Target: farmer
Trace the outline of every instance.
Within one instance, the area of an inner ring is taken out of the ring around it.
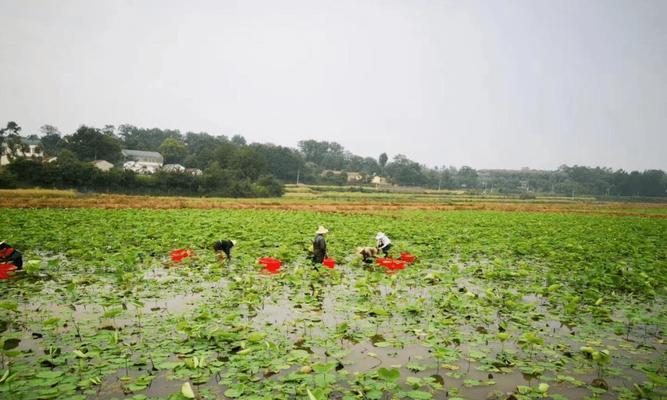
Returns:
[[[224,257],[231,261],[231,250],[236,244],[236,240],[219,240],[214,243],[214,249],[220,258],[224,261]]]
[[[377,242],[376,248],[384,253],[385,257],[388,257],[389,250],[390,250],[392,246],[391,241],[387,236],[386,234],[382,232],[378,232],[375,238]]]
[[[21,270],[23,265],[23,260],[21,252],[13,248],[7,243],[4,241],[0,241],[0,263],[5,264],[13,264],[17,270]]]
[[[322,226],[319,226],[318,230],[316,231],[316,235],[313,242],[313,263],[321,264],[327,256],[327,248],[326,241],[324,235],[328,233],[328,230]]]
[[[362,257],[363,262],[367,263],[371,263],[378,255],[379,250],[377,248],[373,247],[361,247],[357,248],[357,254],[361,255]]]

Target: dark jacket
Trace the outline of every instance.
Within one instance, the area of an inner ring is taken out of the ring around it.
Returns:
[[[322,263],[326,257],[327,253],[327,247],[325,238],[321,233],[315,236],[313,243],[313,252],[314,256],[313,261],[316,263]]]
[[[230,258],[231,260],[231,250],[234,245],[231,241],[232,240],[219,240],[214,243],[214,250],[218,252],[223,251],[229,260]]]
[[[17,269],[22,269],[23,264],[23,260],[21,252],[17,250],[10,247],[6,247],[8,248],[0,249],[0,263],[9,263],[15,265]]]

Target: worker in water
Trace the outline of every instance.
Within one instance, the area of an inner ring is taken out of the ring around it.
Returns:
[[[213,247],[221,261],[224,261],[225,257],[231,262],[231,250],[236,244],[236,240],[224,240],[219,240],[215,242]]]
[[[13,264],[17,270],[21,270],[23,265],[23,260],[21,252],[15,249],[4,241],[0,241],[0,264]]]
[[[319,226],[318,230],[316,231],[316,235],[313,242],[313,263],[321,264],[327,256],[327,246],[326,241],[324,235],[328,234],[328,230],[322,226]]]
[[[377,249],[383,252],[385,257],[389,257],[389,250],[390,250],[392,246],[391,241],[387,236],[386,234],[382,232],[378,232],[375,237],[376,241],[376,245]]]

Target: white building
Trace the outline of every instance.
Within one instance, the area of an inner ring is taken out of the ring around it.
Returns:
[[[195,168],[186,168],[185,172],[194,176],[199,176],[203,175],[203,171],[201,169]]]
[[[379,185],[387,185],[388,183],[386,178],[384,177],[378,176],[374,176],[371,181],[372,184]]]
[[[124,169],[132,170],[134,172],[147,174],[154,173],[162,167],[164,159],[160,153],[149,151],[131,150],[122,150],[122,154],[125,161],[123,165]]]
[[[95,160],[90,163],[100,170],[105,172],[108,171],[113,168],[113,164],[105,160]]]
[[[347,182],[352,183],[360,182],[363,180],[363,176],[361,173],[357,172],[347,172]]]
[[[12,155],[7,143],[7,139],[6,137],[1,146],[0,165],[6,165],[10,163],[13,158],[21,158],[41,159],[43,155],[39,140],[30,140],[21,138],[21,145],[16,148],[13,155]]]
[[[186,168],[179,164],[166,164],[162,167],[162,171],[172,173],[181,173],[185,172]]]

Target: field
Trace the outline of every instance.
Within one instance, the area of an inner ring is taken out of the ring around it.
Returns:
[[[585,399],[658,399],[667,397],[667,307],[667,213],[662,205],[552,201],[524,203],[509,201],[469,202],[452,200],[410,201],[399,196],[377,200],[340,199],[313,203],[295,192],[283,200],[216,201],[45,193],[21,197],[14,191],[15,197],[3,196],[1,236],[23,250],[28,261],[25,274],[0,282],[0,318],[1,344],[0,399],[211,398],[284,399]],[[418,260],[393,274],[376,265],[365,265],[353,252],[357,246],[371,246],[375,232],[386,231],[394,242],[393,256],[408,249]],[[340,263],[332,270],[312,266],[305,257],[318,224],[328,227],[330,254]],[[238,239],[231,263],[222,265],[209,248],[214,240],[224,237]],[[262,274],[256,260],[262,256],[276,256],[286,263],[279,275]],[[170,249],[193,248],[195,257],[175,266],[168,259]],[[181,202],[200,202],[201,207],[177,206]],[[21,208],[28,205],[78,208]]]

